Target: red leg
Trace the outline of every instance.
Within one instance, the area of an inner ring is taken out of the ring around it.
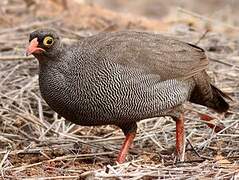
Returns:
[[[215,125],[210,123],[206,123],[208,127],[212,128],[212,130],[213,128],[215,132],[218,132],[225,128],[223,125]],[[209,122],[215,118],[209,116],[205,114],[199,114],[201,119],[201,120],[205,121],[209,121]]]
[[[120,151],[116,161],[121,164],[122,162],[123,164],[125,160],[128,153],[128,151],[133,142],[134,139],[136,135],[136,133],[128,133],[126,136],[126,137]]]
[[[185,138],[184,121],[184,117],[182,113],[179,118],[176,121],[176,149],[177,155],[180,161],[184,161],[185,145]]]

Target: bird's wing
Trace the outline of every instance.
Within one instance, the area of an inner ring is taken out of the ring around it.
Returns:
[[[176,40],[172,38],[163,36],[158,34],[145,33],[141,32],[123,31],[122,32],[112,33],[104,33],[100,34],[87,38],[93,48],[97,49],[96,53],[98,58],[101,58],[102,56],[121,65],[134,67],[135,68],[139,68],[154,74],[158,74],[161,76],[161,80],[164,80],[174,78],[187,78],[192,76],[203,70],[207,69],[208,65],[208,59],[203,49],[191,44]]]

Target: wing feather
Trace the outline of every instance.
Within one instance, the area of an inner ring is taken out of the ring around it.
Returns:
[[[159,74],[163,80],[174,78],[187,78],[191,77],[200,72],[208,68],[208,59],[203,49],[192,44],[187,43],[168,37],[157,34],[141,32],[125,31],[120,32],[112,33],[103,33],[87,38],[87,42],[91,44],[96,51],[99,59],[101,58],[108,59],[122,65],[143,69],[149,73],[154,74]]]

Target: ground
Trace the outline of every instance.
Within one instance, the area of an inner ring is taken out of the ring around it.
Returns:
[[[180,9],[177,5],[173,11],[165,2],[159,6],[167,8],[159,15],[149,8],[143,11],[141,7],[148,5],[142,2],[134,4],[124,0],[116,6],[106,1],[97,1],[98,5],[89,1],[68,1],[67,7],[58,0],[38,1],[5,0],[0,2],[0,128],[0,167],[2,179],[22,179],[26,178],[61,179],[153,179],[161,178],[166,179],[209,179],[216,178],[220,179],[239,178],[239,110],[238,106],[239,92],[239,58],[238,23],[235,17],[238,3],[232,4],[228,3],[224,11],[220,11],[220,19],[208,15],[211,13],[201,14],[211,10],[203,8],[197,12],[191,11],[188,0]],[[230,111],[224,115],[219,115],[209,109],[191,104],[185,104],[186,114],[186,136],[187,142],[185,162],[180,163],[175,161],[175,122],[168,117],[148,119],[140,122],[134,146],[131,150],[126,163],[117,166],[114,161],[124,138],[123,133],[116,127],[112,126],[90,127],[84,127],[72,124],[57,116],[46,104],[41,98],[38,85],[38,68],[37,61],[32,57],[25,57],[25,49],[28,43],[28,37],[30,32],[39,27],[49,27],[57,29],[63,37],[63,42],[70,43],[80,40],[82,37],[104,31],[131,30],[149,31],[169,35],[184,41],[191,42],[205,49],[210,60],[208,72],[215,85],[232,97]],[[206,124],[199,119],[197,112],[209,114],[214,117],[213,124],[222,124],[226,127],[217,133],[208,128]],[[216,5],[223,9],[223,1]],[[230,18],[224,15],[232,12]],[[131,9],[133,13],[125,13]],[[213,0],[209,3],[213,7]],[[136,5],[140,7],[136,12]],[[107,7],[102,7],[107,2]]]

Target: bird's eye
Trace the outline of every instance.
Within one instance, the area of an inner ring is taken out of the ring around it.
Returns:
[[[46,47],[50,47],[54,42],[53,38],[50,36],[46,36],[43,41],[43,43]]]

